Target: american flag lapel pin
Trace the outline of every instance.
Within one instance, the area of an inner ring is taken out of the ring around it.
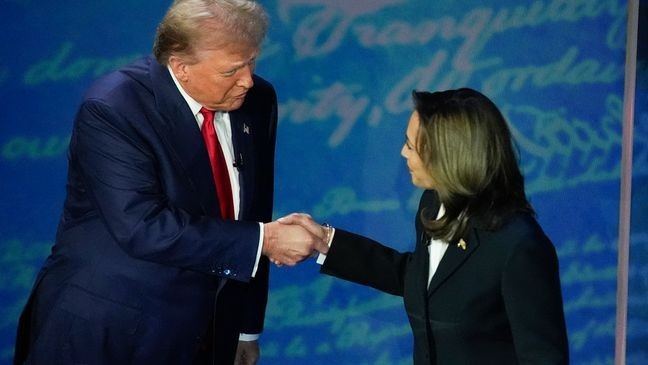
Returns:
[[[244,133],[249,135],[250,133],[249,127],[248,125],[244,123],[243,126],[243,131]]]
[[[462,237],[457,244],[457,246],[461,248],[462,250],[466,250],[467,244],[466,242]]]

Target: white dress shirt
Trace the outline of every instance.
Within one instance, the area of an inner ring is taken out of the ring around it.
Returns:
[[[429,260],[428,287],[431,280],[439,265],[439,264],[449,245],[447,242],[440,240],[434,239],[430,239],[430,243],[428,246]],[[436,219],[438,220],[445,212],[444,206],[441,205]]]

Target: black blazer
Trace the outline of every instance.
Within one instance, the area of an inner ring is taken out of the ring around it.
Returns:
[[[230,113],[233,143],[240,170],[240,221],[221,221],[208,155],[195,118],[174,83],[167,68],[148,57],[102,78],[90,88],[77,114],[70,143],[67,195],[54,247],[39,275],[19,325],[15,363],[46,363],[183,364],[192,362],[209,327],[216,328],[217,363],[228,363],[234,356],[239,332],[256,333],[262,331],[268,286],[268,261],[262,257],[255,279],[251,278],[259,243],[259,222],[268,222],[272,216],[274,154],[277,119],[276,93],[269,83],[257,76],[241,108]]]
[[[414,252],[400,253],[368,238],[338,229],[320,272],[376,288],[382,291],[404,297],[405,308],[414,334],[414,363],[418,365],[427,364],[481,364],[539,364],[568,364],[568,349],[557,258],[554,247],[532,216],[520,213],[510,216],[498,231],[489,231],[480,228],[478,222],[472,222],[469,232],[464,239],[466,246],[450,245],[428,287],[429,254],[427,248],[429,240],[418,217],[424,207],[435,217],[439,207],[435,191],[426,191],[422,196],[416,220],[417,244]]]

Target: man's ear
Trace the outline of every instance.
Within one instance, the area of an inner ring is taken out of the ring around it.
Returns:
[[[182,82],[186,82],[188,80],[187,67],[187,63],[181,58],[177,56],[173,55],[168,58],[168,64],[171,70],[177,79]]]

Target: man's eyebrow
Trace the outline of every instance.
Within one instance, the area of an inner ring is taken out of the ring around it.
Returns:
[[[226,71],[220,72],[223,73],[228,73],[236,71],[256,61],[257,56],[255,56],[246,61],[242,61],[233,65]]]

